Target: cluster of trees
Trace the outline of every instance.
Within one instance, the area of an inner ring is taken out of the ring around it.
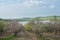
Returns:
[[[10,34],[11,36],[11,34],[15,36],[15,37],[20,34],[20,36],[25,34],[23,33],[27,31],[35,34],[36,34],[37,38],[38,36],[42,36],[44,32],[45,33],[51,33],[56,34],[60,33],[60,20],[59,23],[56,17],[57,16],[54,16],[54,20],[50,20],[52,21],[49,23],[44,23],[40,22],[40,19],[38,18],[31,21],[24,25],[24,26],[17,21],[14,21],[14,20],[10,22],[8,22],[0,21],[0,35],[4,35],[3,34],[1,34],[5,32]],[[6,33],[6,35],[7,35],[7,34]]]
[[[59,23],[57,19],[54,15],[54,21],[53,19],[50,23],[46,23],[38,22],[41,20],[37,19],[36,21],[36,19],[26,24],[25,27],[27,30],[31,32],[31,31],[38,36],[44,35],[42,34],[45,33],[49,33],[57,35],[59,32],[60,34],[60,21]]]

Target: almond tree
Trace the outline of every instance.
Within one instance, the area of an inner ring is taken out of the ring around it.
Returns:
[[[6,28],[5,26],[5,30],[10,33],[13,33],[16,37],[18,33],[24,30],[24,29],[23,25],[17,22],[17,21],[14,21],[10,22],[7,26]]]

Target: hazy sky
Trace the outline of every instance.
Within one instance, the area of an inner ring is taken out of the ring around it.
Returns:
[[[40,16],[44,16],[57,15],[59,16],[60,14],[60,0],[0,0],[0,18],[15,18],[28,17],[33,17]]]

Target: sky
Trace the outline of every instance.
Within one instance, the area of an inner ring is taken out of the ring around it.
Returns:
[[[60,0],[0,0],[0,18],[8,18],[6,19],[11,18],[17,18],[30,17],[36,17],[47,16],[51,16],[55,15],[60,16]]]

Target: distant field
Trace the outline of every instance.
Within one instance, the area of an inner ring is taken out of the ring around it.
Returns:
[[[54,16],[49,16],[47,17],[42,17],[30,18],[26,18],[16,19],[19,21],[28,21],[36,19],[41,20],[47,20],[54,19],[56,17]],[[59,20],[60,16],[56,16],[57,20],[58,18]]]
[[[41,17],[29,18],[24,18],[12,19],[0,19],[0,20],[7,21],[8,22],[12,20],[23,21],[29,21],[37,19],[40,20],[47,20],[54,19],[55,16],[48,16],[46,17]],[[56,16],[56,18],[60,19],[60,16]]]

